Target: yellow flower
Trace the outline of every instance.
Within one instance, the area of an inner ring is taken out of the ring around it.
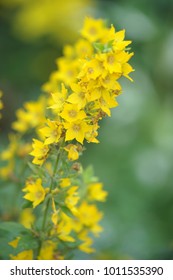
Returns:
[[[85,133],[89,130],[89,126],[83,121],[79,120],[78,121],[71,123],[65,123],[64,126],[66,129],[67,130],[66,133],[65,141],[67,141],[75,139],[82,144],[83,144],[84,139],[85,135]]]
[[[68,158],[70,161],[74,161],[78,159],[79,157],[78,147],[76,145],[70,144],[68,145],[65,147],[64,146],[64,150],[66,150],[68,154]]]
[[[102,231],[102,228],[98,223],[101,219],[103,215],[102,212],[99,212],[96,206],[97,205],[91,204],[86,203],[88,202],[83,201],[81,205],[78,208],[78,212],[77,216],[79,219],[82,225],[88,228],[89,229],[96,235]]]
[[[76,207],[75,207],[79,200],[80,199],[77,192],[78,186],[74,186],[72,187],[67,191],[65,201],[66,206],[74,213],[78,212],[77,211]]]
[[[87,235],[87,231],[82,231],[82,232],[78,234],[78,238],[82,241],[84,242],[78,246],[79,250],[80,250],[86,253],[92,253],[96,251],[94,249],[90,247],[93,243],[93,240],[89,237]]]
[[[42,185],[42,181],[41,179],[37,179],[34,183],[34,181],[30,181],[26,182],[26,186],[25,187],[23,190],[24,192],[28,192],[27,193],[24,197],[26,199],[32,202],[33,202],[33,206],[34,208],[40,204],[42,201],[43,203],[46,193],[46,189],[44,189]]]
[[[13,122],[12,124],[12,128],[17,131],[21,133],[25,133],[28,129],[37,127],[37,126],[42,124],[45,120],[45,112],[47,103],[46,102],[46,98],[43,96],[41,96],[37,101],[29,102],[24,103],[24,109],[19,109],[16,111],[17,121]]]
[[[9,134],[9,144],[8,148],[3,151],[2,151],[1,155],[1,159],[4,160],[8,160],[13,159],[19,147],[19,139],[17,135],[15,134],[11,134],[13,133]]]
[[[17,248],[19,241],[21,238],[22,237],[18,237],[10,242],[7,243],[14,248]]]
[[[17,155],[22,158],[26,156],[32,151],[32,147],[31,143],[21,143],[17,151]]]
[[[116,107],[118,106],[118,102],[117,102],[113,93],[110,93],[104,89],[102,92],[102,95],[100,99],[99,100],[99,106],[102,110],[104,112],[109,116],[111,115],[111,113],[109,109],[112,108]]]
[[[106,72],[102,62],[101,60],[97,59],[97,57],[89,61],[86,61],[83,66],[81,71],[78,76],[79,79],[83,78],[84,80],[89,81],[92,79],[94,80],[101,76],[101,77],[105,77],[106,76]]]
[[[38,258],[38,260],[54,260],[55,258],[54,259],[55,250],[57,246],[58,245],[54,242],[50,240],[48,240],[44,242],[41,248]]]
[[[73,60],[63,57],[57,59],[58,71],[57,76],[58,80],[62,82],[66,85],[69,86],[71,83],[76,81],[76,79],[78,72],[79,65],[80,61],[78,60],[73,59]]]
[[[59,113],[63,108],[63,106],[65,102],[67,97],[67,93],[68,93],[66,88],[65,87],[63,83],[61,85],[61,91],[59,92],[52,93],[52,98],[53,102],[51,103],[53,103],[49,108],[53,109],[56,113]]]
[[[74,93],[70,94],[67,100],[69,102],[73,104],[77,104],[79,109],[84,108],[87,102],[87,94],[86,89],[79,84],[75,83],[71,84],[70,86],[73,92]]]
[[[56,208],[55,201],[53,197],[52,198],[52,207],[53,213],[51,217],[51,219],[54,225],[57,226],[57,225],[59,218],[59,208],[57,211]]]
[[[103,35],[104,25],[104,21],[101,19],[96,19],[98,20],[88,17],[86,17],[84,21],[84,26],[82,30],[81,31],[82,36],[84,37],[91,42],[93,42],[99,40]]]
[[[16,256],[10,255],[10,258],[13,260],[33,260],[33,251],[31,250],[27,250],[23,251],[17,254]]]
[[[49,151],[49,147],[42,142],[36,139],[33,139],[33,145],[32,143],[33,151],[29,154],[35,157],[34,158],[32,162],[35,164],[42,165],[45,160],[47,156]]]
[[[70,178],[62,178],[60,181],[60,186],[61,188],[68,187],[71,185],[71,181]]]
[[[49,94],[53,92],[57,92],[57,91],[60,87],[60,82],[58,78],[58,71],[56,70],[54,71],[50,74],[49,81],[48,81],[42,85],[42,90],[45,92],[49,93]]]
[[[132,53],[124,52],[126,51],[122,51],[117,54],[116,55],[116,61],[122,64],[127,63],[134,54],[132,51]]]
[[[131,41],[130,40],[124,41],[125,34],[125,30],[121,30],[121,31],[115,33],[113,45],[113,49],[116,53],[117,52],[124,50],[126,46],[127,47],[130,43],[131,45]]]
[[[0,111],[3,107],[3,104],[1,100],[0,101]],[[3,93],[0,89],[0,98],[2,98],[3,94]]]
[[[62,220],[63,221],[61,221],[58,223],[56,231],[58,235],[58,239],[59,238],[64,241],[67,242],[74,242],[75,240],[74,238],[70,236],[71,230],[71,225]]]
[[[75,45],[75,47],[76,53],[79,58],[90,58],[92,56],[93,52],[93,48],[92,46],[87,40],[83,39],[79,39]]]
[[[134,71],[134,70],[129,63],[125,63],[124,65],[123,63],[122,70],[123,75],[131,81],[132,81],[134,80],[130,77],[129,76],[128,74]]]
[[[88,126],[90,127],[90,129],[85,135],[85,137],[87,141],[87,142],[91,143],[89,142],[95,143],[99,143],[99,141],[96,137],[98,136],[98,131],[97,131],[99,127],[97,123],[93,125]]]
[[[120,62],[118,61],[117,60],[117,55],[113,52],[109,52],[111,53],[100,54],[97,56],[100,61],[102,61],[105,68],[110,74],[115,73],[121,74],[122,72],[122,66]]]
[[[55,211],[52,216],[52,221],[54,225],[54,227],[52,231],[51,230],[51,235],[55,236],[58,235],[58,238],[66,242],[74,242],[75,240],[74,238],[70,236],[70,234],[72,230],[72,226],[70,222],[69,222],[71,219],[65,215],[66,214],[60,216],[58,212],[56,211]]]
[[[44,127],[40,129],[41,134],[47,139],[44,142],[45,145],[48,145],[53,143],[57,143],[59,140],[61,136],[63,127],[61,123],[57,121],[52,121],[48,119],[47,120],[47,126]]]
[[[5,167],[1,167],[0,170],[0,176],[4,179],[11,178],[11,177],[13,173],[14,166],[14,162],[12,161],[10,161]]]
[[[73,46],[71,45],[65,45],[63,48],[63,54],[66,58],[73,59],[75,55],[75,51]]]
[[[113,42],[115,39],[115,37],[117,33],[115,30],[115,28],[112,24],[110,28],[104,28],[103,33],[104,34],[101,39],[100,41],[105,44],[109,42]]]
[[[66,103],[64,106],[64,108],[62,112],[61,114],[60,112],[60,116],[68,122],[74,122],[78,120],[83,120],[86,116],[85,112],[83,110],[79,110],[78,105],[74,104],[70,104]]]
[[[96,201],[104,202],[105,201],[107,196],[107,192],[102,189],[103,185],[102,183],[96,182],[98,183],[93,183],[89,184],[88,189],[88,195],[90,200],[98,200]]]
[[[19,221],[23,226],[29,229],[31,229],[32,226],[36,218],[33,213],[33,210],[30,208],[26,208],[22,210],[20,214]]]
[[[0,91],[0,110],[4,109],[3,108],[3,104],[1,100],[3,94],[1,90]],[[0,114],[0,120],[2,117],[1,112]]]
[[[100,87],[94,87],[94,83],[89,83],[89,85],[87,86],[92,87],[93,85],[93,89],[91,89],[88,95],[87,101],[89,102],[87,103],[98,100],[101,96],[101,94],[102,94],[100,89],[102,88]],[[97,81],[97,86],[98,84],[98,79]],[[100,84],[100,81],[99,82]]]
[[[121,88],[120,84],[116,81],[120,76],[119,73],[115,73],[107,75],[104,79],[103,77],[100,82],[103,87],[108,90],[115,90],[119,91],[120,94],[121,92]]]
[[[101,96],[97,102],[95,102],[95,109],[99,110],[100,109],[106,114],[110,117],[111,113],[110,108],[113,108],[118,106],[118,102],[116,101],[114,92],[110,92],[103,87],[99,87],[101,88],[98,88],[94,91],[98,91],[98,92]]]
[[[57,226],[58,220],[58,211],[57,211],[53,213],[51,217],[51,219],[54,225]]]
[[[32,41],[38,38],[50,38],[51,42],[58,43],[58,46],[65,42],[70,41],[74,41],[74,38],[78,35],[76,31],[80,28],[84,17],[88,9],[92,9],[95,5],[94,1],[88,0],[68,0],[61,2],[58,0],[31,0],[27,1],[23,0],[1,0],[1,4],[8,8],[14,8],[14,12],[11,19],[10,24],[11,22],[16,35],[24,40],[28,41]]]

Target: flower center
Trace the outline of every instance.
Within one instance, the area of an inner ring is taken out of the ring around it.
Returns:
[[[107,60],[109,64],[113,64],[115,61],[115,60],[114,56],[110,55],[112,56],[109,56]]]
[[[93,68],[89,67],[88,69],[88,73],[91,74],[94,72]]]
[[[96,28],[92,27],[89,29],[89,33],[92,35],[93,35],[97,34],[97,32]]]
[[[69,117],[74,118],[77,116],[77,112],[75,110],[72,110],[68,111],[68,113]]]
[[[75,124],[73,125],[73,129],[75,132],[79,132],[81,128],[79,124]]]
[[[79,95],[80,98],[83,99],[85,98],[85,93],[84,92],[80,92]]]
[[[42,197],[42,192],[41,191],[37,191],[39,192],[35,192],[37,193],[35,194],[37,199],[43,198]]]

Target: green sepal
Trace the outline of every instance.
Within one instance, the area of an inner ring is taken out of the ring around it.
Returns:
[[[109,41],[110,42],[103,44],[105,43],[94,42],[93,45],[96,51],[99,52],[104,53],[111,52],[112,50],[112,45],[114,41],[115,40],[113,40]]]

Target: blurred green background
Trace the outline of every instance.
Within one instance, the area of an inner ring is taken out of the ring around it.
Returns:
[[[107,259],[173,259],[173,103],[173,0],[157,0],[134,1],[122,0],[110,1],[78,0],[65,2],[52,0],[48,1],[1,0],[0,7],[0,87],[4,92],[4,108],[0,131],[1,137],[0,144],[2,148],[10,128],[10,124],[15,118],[15,111],[26,100],[36,99],[40,93],[40,87],[47,80],[52,70],[56,69],[55,59],[62,54],[62,48],[64,44],[74,42],[80,29],[84,16],[91,15],[104,18],[115,25],[117,30],[126,28],[126,38],[133,41],[132,48],[136,54],[130,63],[136,69],[133,74],[134,84],[122,79],[123,93],[118,99],[120,106],[112,111],[112,117],[104,120],[100,127],[99,145],[93,144],[88,145],[82,160],[85,167],[92,163],[96,174],[104,184],[109,194],[106,204],[100,206],[105,213],[103,223],[104,231],[94,243],[98,253],[93,257]],[[90,256],[79,254],[80,258],[90,258]]]

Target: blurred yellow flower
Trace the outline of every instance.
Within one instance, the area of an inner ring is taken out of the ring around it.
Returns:
[[[71,41],[77,37],[77,30],[79,30],[82,23],[84,17],[87,13],[94,5],[94,1],[90,0],[68,0],[64,1],[56,0],[28,0],[30,1],[22,0],[1,0],[1,4],[9,8],[17,8],[12,19],[13,28],[17,36],[19,36],[23,39],[28,41],[36,39],[40,37],[46,36],[50,37],[59,43],[60,41],[63,42]]]
[[[101,202],[105,202],[107,196],[107,192],[102,189],[103,188],[103,184],[98,182],[94,183],[89,184],[88,189],[88,195],[90,200],[96,200]]]
[[[46,97],[42,96],[36,101],[26,102],[24,104],[24,108],[21,108],[16,111],[17,120],[16,121],[12,123],[12,128],[17,131],[21,133],[24,133],[31,128],[34,128],[44,123],[45,119],[45,111],[47,106],[47,102]]]
[[[96,251],[94,249],[90,247],[93,243],[93,239],[87,236],[87,231],[83,230],[85,231],[82,231],[82,232],[78,234],[79,239],[84,242],[81,242],[83,243],[78,246],[79,250],[80,250],[86,253],[92,253]]]
[[[19,222],[25,227],[29,229],[31,228],[36,218],[33,213],[33,210],[30,208],[26,208],[22,210],[19,217]]]
[[[33,251],[31,250],[27,250],[23,251],[17,254],[16,256],[10,255],[10,258],[13,260],[33,260]]]
[[[52,260],[56,259],[54,257],[55,250],[57,246],[57,243],[52,242],[54,241],[48,240],[44,242],[41,248],[40,252],[38,256],[38,260]]]
[[[78,208],[78,212],[77,216],[79,219],[81,224],[87,228],[88,228],[96,235],[98,235],[102,230],[102,228],[98,223],[102,218],[103,215],[102,212],[99,212],[95,204],[89,204],[85,201],[83,201],[81,205]]]
[[[3,108],[3,103],[1,99],[3,94],[1,90],[0,91],[0,110],[4,109]],[[0,120],[2,118],[2,114],[0,112]]]
[[[87,39],[91,42],[94,42],[102,38],[103,34],[104,26],[104,21],[101,19],[96,19],[98,20],[88,17],[86,19],[85,17],[84,26],[82,30],[81,29],[81,34]]]
[[[60,181],[60,186],[61,188],[68,187],[71,185],[71,181],[70,178],[62,178]]]
[[[65,242],[73,242],[76,240],[71,236],[70,236],[72,229],[71,224],[69,223],[64,219],[60,218],[60,217],[57,213],[57,225],[54,225],[54,229],[52,230],[51,234],[55,236],[58,236],[58,238]]]
[[[10,242],[7,243],[14,248],[17,248],[19,241],[21,238],[22,237],[18,237]]]
[[[65,205],[75,214],[77,211],[76,207],[75,207],[78,202],[80,198],[77,192],[78,188],[78,186],[74,186],[72,187],[67,191],[65,201]]]

